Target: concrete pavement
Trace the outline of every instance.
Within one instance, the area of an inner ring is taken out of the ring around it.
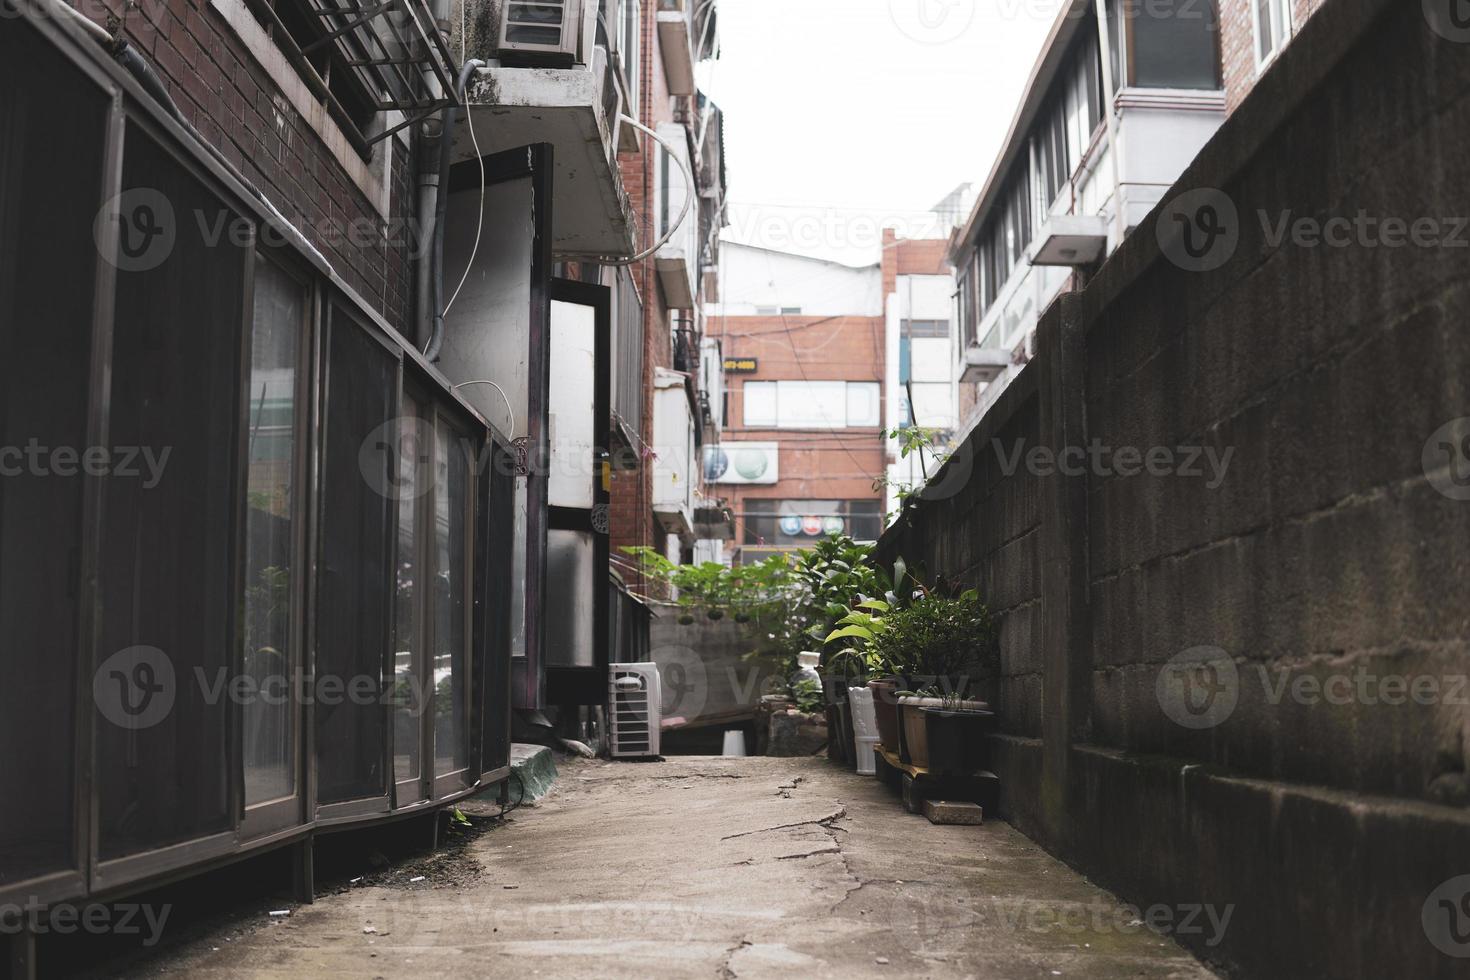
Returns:
[[[1000,821],[977,827],[944,827],[907,813],[873,778],[859,777],[818,759],[682,758],[660,763],[569,762],[547,800],[473,842],[464,857],[476,867],[450,885],[429,880],[392,887],[356,888],[297,909],[289,921],[194,941],[148,969],[215,977],[354,976],[524,976],[610,978],[685,977],[1005,977],[1188,978],[1213,976],[1175,943],[1138,922],[1153,910],[1126,909]],[[1228,929],[1228,912],[1175,910],[1165,926]]]

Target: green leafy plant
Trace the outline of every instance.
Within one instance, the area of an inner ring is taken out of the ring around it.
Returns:
[[[816,680],[808,678],[797,681],[791,687],[791,694],[796,703],[798,710],[805,714],[811,714],[821,712],[825,704],[825,698],[822,684]]]
[[[910,668],[909,673],[928,679],[931,685],[918,693],[938,696],[955,706],[964,696],[964,679],[992,671],[998,667],[999,651],[997,630],[988,609],[974,589],[951,596],[931,592],[885,618],[883,629],[873,636],[871,655],[882,661],[902,663]]]
[[[923,483],[915,484],[893,479],[885,475],[874,480],[874,490],[893,489],[901,508],[911,498],[919,494],[927,483],[929,474],[938,470],[949,457],[950,453],[946,451],[947,433],[939,429],[916,426],[905,426],[885,431],[882,437],[897,441],[900,458],[907,459],[912,455],[917,455],[926,478]],[[927,456],[933,462],[932,470],[924,461]]]

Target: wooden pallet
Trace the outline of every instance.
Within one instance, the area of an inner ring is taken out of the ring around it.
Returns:
[[[880,745],[876,753],[876,775],[880,781],[901,796],[906,810],[912,813],[922,813],[924,800],[964,802],[976,803],[986,810],[992,810],[998,801],[999,779],[992,771],[979,771],[969,775],[935,774],[923,768],[902,762],[896,753],[891,752]]]

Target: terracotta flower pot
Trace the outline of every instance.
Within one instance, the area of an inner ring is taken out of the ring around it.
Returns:
[[[943,702],[937,698],[906,697],[899,699],[898,708],[902,730],[904,752],[902,761],[918,768],[927,770],[929,766],[929,747],[928,732],[923,708],[942,706]]]
[[[899,721],[896,694],[901,684],[900,679],[895,677],[869,681],[867,686],[873,692],[873,709],[881,746],[886,750],[896,755],[900,752]]]

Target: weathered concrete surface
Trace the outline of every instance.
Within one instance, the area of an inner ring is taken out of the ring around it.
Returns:
[[[157,963],[165,973],[199,976],[527,976],[608,978],[685,977],[1129,977],[1174,978],[1214,976],[1172,941],[1135,924],[1137,916],[1001,822],[975,827],[937,826],[907,813],[880,784],[817,759],[685,758],[660,764],[571,762],[544,803],[476,841],[470,853],[484,868],[477,880],[461,887],[363,888],[319,898],[314,906],[299,908],[286,924],[261,928],[228,944],[211,935]]]

